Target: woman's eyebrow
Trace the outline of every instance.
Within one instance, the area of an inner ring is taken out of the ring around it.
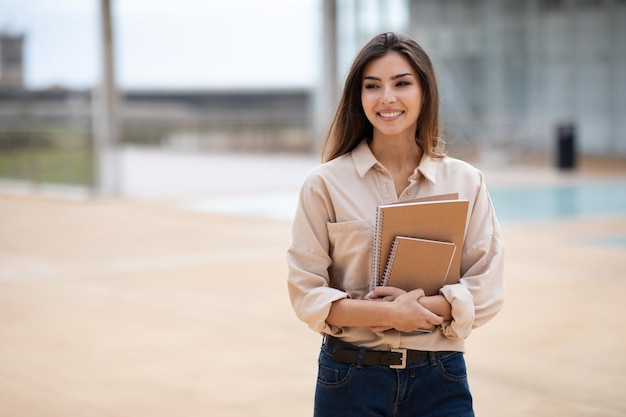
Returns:
[[[406,76],[414,76],[414,74],[410,73],[400,73],[402,74],[398,74],[391,77],[391,80],[395,80]],[[366,80],[368,80],[366,79],[380,81],[382,80],[378,77],[372,76],[364,76],[363,79]]]

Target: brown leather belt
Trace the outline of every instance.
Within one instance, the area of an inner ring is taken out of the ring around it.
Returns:
[[[324,344],[332,350],[334,350],[332,354],[333,359],[340,363],[359,364],[377,366],[386,366],[393,369],[402,369],[406,368],[406,364],[412,362],[427,360],[431,357],[431,352],[437,355],[451,353],[442,351],[434,352],[406,349],[392,349],[385,351],[361,349],[359,347],[343,341],[333,336],[325,335]]]

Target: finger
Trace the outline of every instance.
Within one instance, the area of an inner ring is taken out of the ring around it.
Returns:
[[[425,296],[424,290],[420,288],[418,289],[417,289],[410,291],[410,294],[417,299],[418,299]]]
[[[428,310],[427,309],[428,313],[426,318],[428,322],[434,325],[439,325],[443,323],[443,317],[436,315]]]
[[[377,287],[370,291],[366,296],[368,300],[380,299],[384,299],[386,301],[392,301],[400,295],[404,294],[406,292],[400,288],[388,287]]]
[[[374,298],[390,296],[396,296],[399,294],[404,292],[403,290],[393,287],[383,286],[379,286],[375,288],[367,295],[371,295],[373,299]]]

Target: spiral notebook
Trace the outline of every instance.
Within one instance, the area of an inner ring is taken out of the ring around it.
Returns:
[[[372,265],[371,289],[382,284],[384,270],[395,236],[402,236],[453,243],[456,248],[446,279],[446,283],[458,282],[460,275],[461,258],[469,201],[464,199],[458,199],[458,195],[448,194],[413,201],[379,206],[377,211],[374,238]]]
[[[383,275],[382,285],[388,285],[409,291],[419,288],[423,289],[426,295],[437,295],[441,287],[445,285],[448,274],[457,246],[453,243],[414,238],[402,236],[396,236]]]

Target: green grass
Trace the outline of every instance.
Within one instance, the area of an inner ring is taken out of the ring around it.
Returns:
[[[51,131],[35,135],[31,133],[27,135],[2,132],[0,136],[0,178],[4,178],[28,181],[38,183],[51,183],[86,186],[93,186],[93,157],[88,138],[83,132],[76,132]]]

